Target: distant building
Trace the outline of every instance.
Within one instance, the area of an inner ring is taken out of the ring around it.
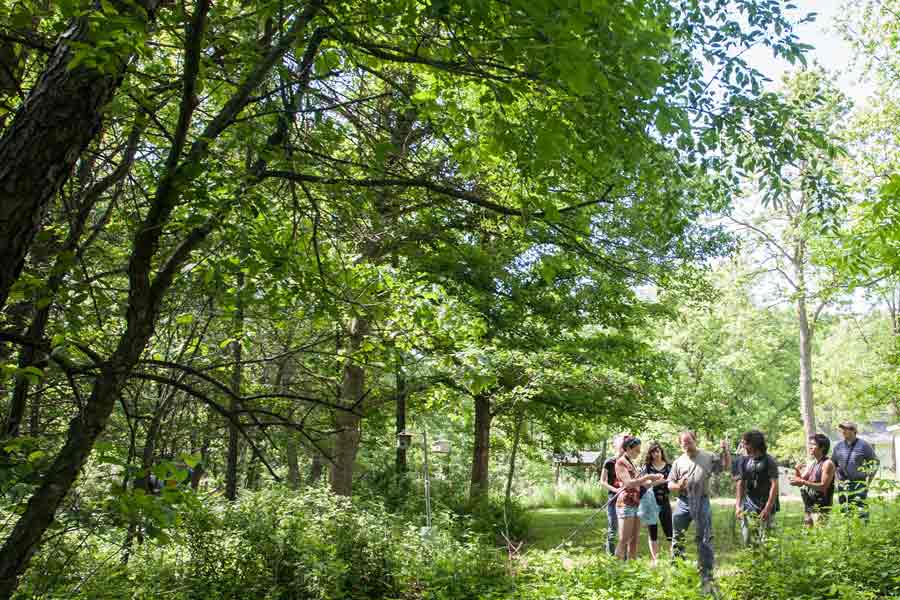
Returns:
[[[887,430],[891,436],[891,462],[889,463],[893,467],[895,478],[900,479],[900,470],[898,470],[898,466],[900,466],[900,424],[895,424],[895,425],[888,427]]]
[[[866,423],[861,423],[859,436],[871,444],[880,462],[880,476],[885,477],[897,477],[897,458],[895,446],[895,436],[896,432],[892,431],[887,420],[877,420]]]

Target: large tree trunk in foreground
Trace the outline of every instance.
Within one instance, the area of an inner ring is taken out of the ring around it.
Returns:
[[[131,168],[143,128],[136,125],[129,136],[127,146],[118,167],[95,184],[82,191],[74,216],[70,221],[66,239],[56,251],[57,255],[46,286],[46,295],[52,299],[64,285],[72,263],[66,261],[65,256],[70,252],[79,258],[86,249],[81,240],[95,206],[102,196],[127,175]],[[38,346],[45,336],[53,303],[49,302],[42,306],[32,306],[33,316],[25,336],[34,345],[26,345],[20,350],[18,365],[20,369],[41,365],[46,360]],[[18,437],[26,409],[31,383],[27,376],[19,376],[16,380],[6,425],[6,436]],[[35,436],[39,423],[39,398],[33,398],[31,432]],[[32,250],[32,260],[37,254],[46,257],[55,252],[46,244],[37,244]],[[94,226],[94,232],[106,225],[111,211],[107,210]]]
[[[129,373],[137,362],[153,331],[159,307],[158,299],[147,288],[139,289],[132,288],[128,312],[128,326],[110,360],[106,363],[95,381],[91,395],[82,413],[71,420],[65,445],[43,477],[43,483],[31,497],[24,512],[0,551],[0,599],[8,599],[16,588],[18,576],[24,572],[44,533],[54,519],[56,511],[73,484],[99,436],[103,431]]]
[[[0,267],[0,309],[5,305],[11,287],[21,272],[27,254],[48,207],[56,193],[69,177],[79,156],[100,130],[104,108],[116,93],[131,57],[105,55],[112,68],[101,71],[82,65],[71,67],[77,44],[92,45],[87,18],[74,20],[66,32],[59,38],[43,72],[0,141]],[[146,28],[150,11],[155,10],[159,0],[143,0],[137,3],[115,0],[111,3],[124,15],[135,17],[138,28]]]
[[[487,498],[489,487],[490,434],[492,418],[490,396],[486,393],[479,393],[475,398],[474,441],[470,491],[470,503],[475,504]]]

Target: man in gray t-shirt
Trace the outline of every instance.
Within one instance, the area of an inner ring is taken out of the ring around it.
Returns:
[[[844,439],[835,445],[831,459],[836,468],[838,500],[843,509],[852,506],[857,508],[862,518],[867,519],[866,505],[868,485],[874,477],[880,463],[871,445],[857,436],[858,429],[856,424],[848,421],[839,424],[839,428]]]
[[[673,514],[673,537],[672,550],[673,556],[683,556],[685,534],[692,521],[696,522],[696,536],[698,548],[698,562],[705,588],[711,585],[714,565],[714,554],[712,544],[712,522],[709,498],[709,480],[713,474],[729,470],[732,461],[724,440],[722,444],[722,454],[718,457],[697,447],[695,434],[691,432],[683,432],[679,437],[679,442],[684,452],[673,464],[668,480],[668,486],[671,491],[678,493],[678,499]]]

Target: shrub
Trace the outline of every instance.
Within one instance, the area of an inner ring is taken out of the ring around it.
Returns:
[[[607,491],[598,485],[587,482],[577,482],[575,485],[575,494],[578,506],[582,507],[599,508],[606,504],[608,497]]]
[[[188,502],[182,506],[180,530],[167,542],[148,540],[136,546],[128,565],[122,564],[119,546],[126,531],[116,528],[99,536],[80,532],[61,536],[36,557],[17,594],[17,598],[71,598],[138,599],[164,597],[176,600],[256,598],[270,600],[361,600],[383,598],[414,600],[476,599],[482,593],[509,587],[502,553],[482,535],[467,530],[464,523],[473,521],[448,511],[438,511],[431,533],[423,534],[419,527],[385,511],[380,505],[334,496],[321,487],[298,492],[276,488],[242,495],[235,504],[222,501]]]
[[[576,508],[580,507],[597,508],[604,506],[608,500],[607,492],[596,483],[579,481],[572,483],[567,482],[557,485],[552,484],[539,486],[528,496],[523,501],[528,508]]]
[[[825,524],[813,529],[782,537],[775,536],[764,546],[752,552],[745,553],[738,558],[735,574],[725,581],[726,592],[735,600],[756,600],[762,598],[789,598],[799,600],[851,599],[859,600],[900,596],[900,563],[895,559],[900,545],[900,505],[895,501],[874,507],[872,523],[866,524],[857,518],[836,514]]]
[[[524,497],[523,502],[526,507],[530,509],[553,507],[556,499],[556,486],[552,485],[544,484],[535,487],[530,494]]]
[[[701,599],[699,579],[695,569],[680,565],[676,566],[661,564],[651,570],[645,561],[622,562],[601,553],[593,552],[573,555],[569,552],[550,551],[526,555],[527,569],[515,579],[514,590],[505,598],[509,600],[541,600],[552,599],[583,600],[697,600]]]

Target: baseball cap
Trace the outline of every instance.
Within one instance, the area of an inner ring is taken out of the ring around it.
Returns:
[[[858,427],[856,423],[849,421],[844,421],[837,426],[841,429],[856,431],[858,431]]]

